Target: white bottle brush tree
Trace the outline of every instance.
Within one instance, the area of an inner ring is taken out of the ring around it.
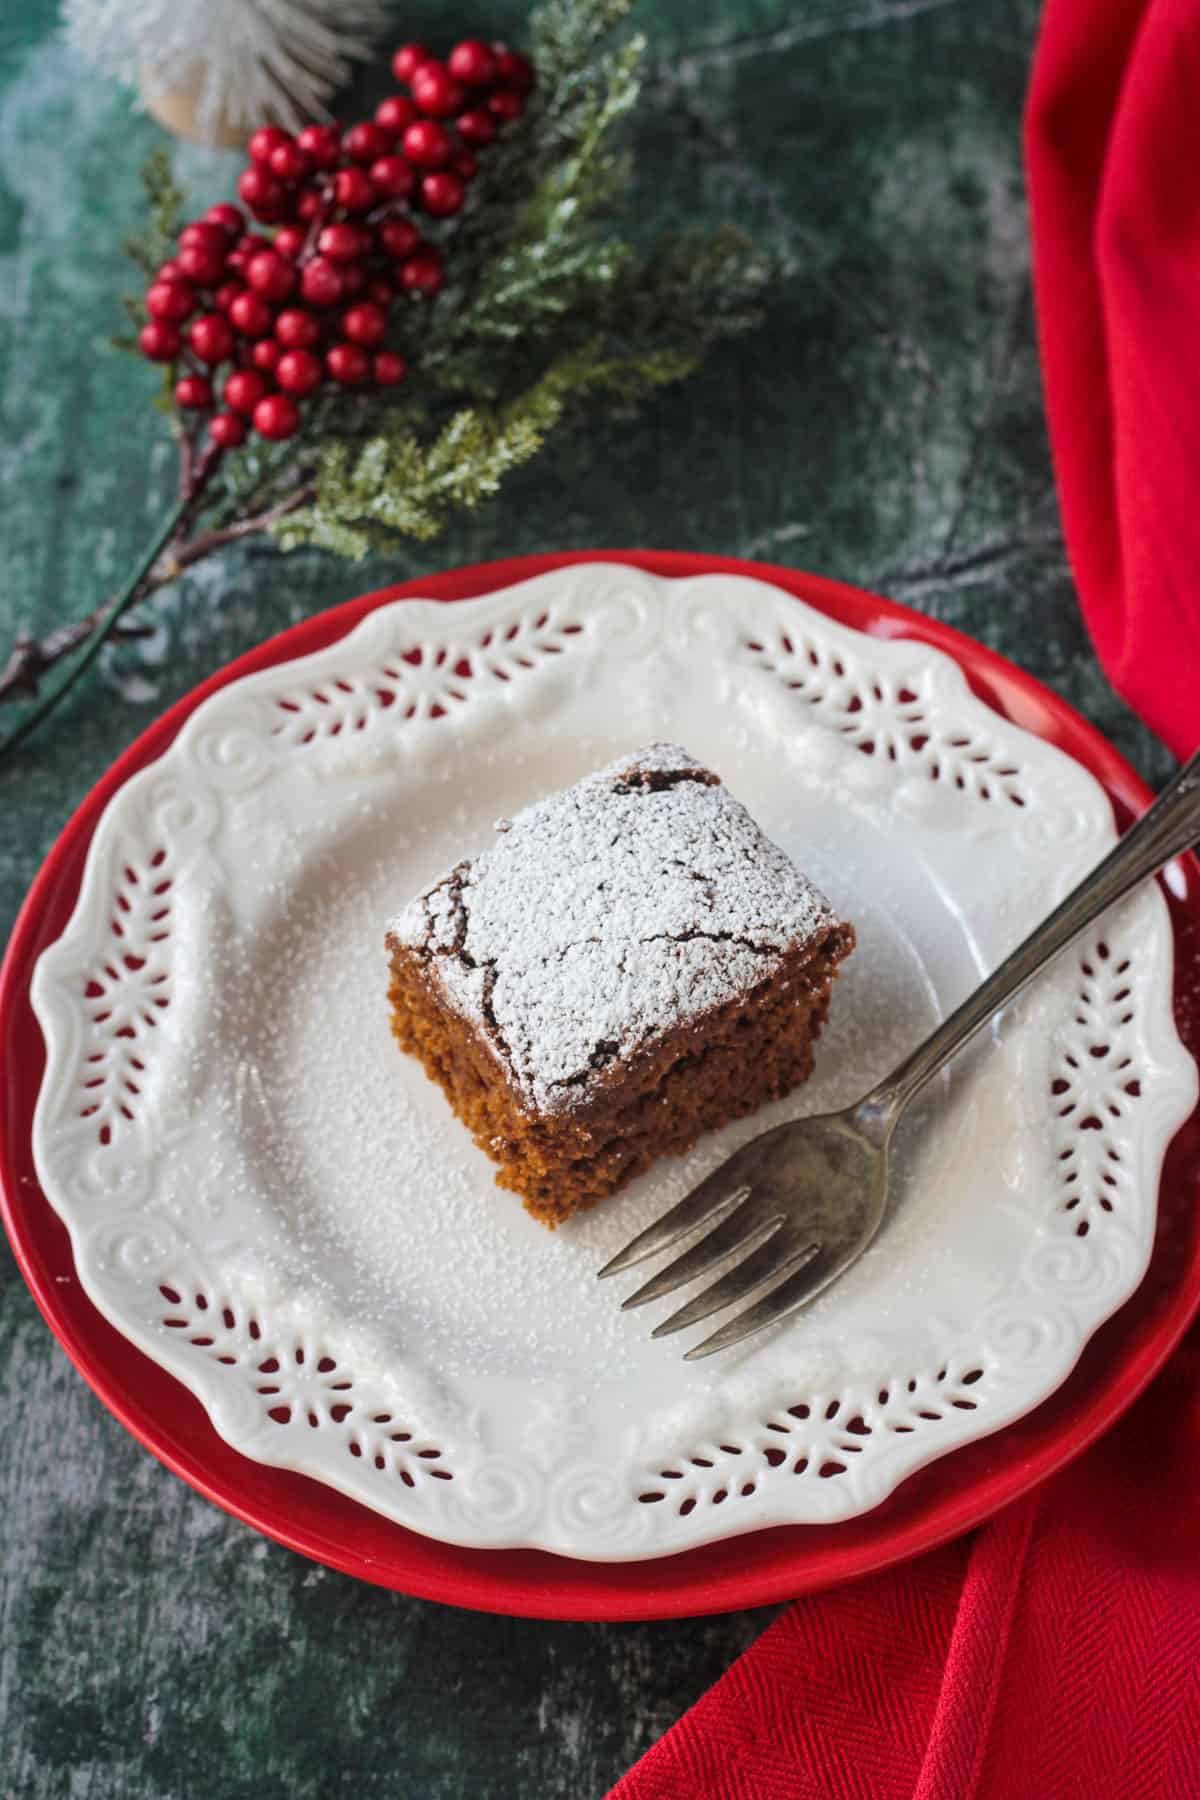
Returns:
[[[147,104],[168,126],[206,141],[238,142],[266,120],[294,129],[325,113],[329,99],[347,79],[350,63],[370,55],[373,41],[388,22],[387,7],[379,0],[65,0],[64,14],[69,40],[97,69],[139,87]]]

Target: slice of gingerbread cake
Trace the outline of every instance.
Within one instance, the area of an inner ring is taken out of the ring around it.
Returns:
[[[496,843],[429,886],[392,921],[387,931],[393,1033],[403,1049],[419,1058],[482,1149],[500,1166],[497,1183],[521,1194],[530,1213],[551,1227],[608,1195],[663,1155],[681,1153],[701,1134],[784,1094],[808,1077],[838,966],[854,947],[855,933],[712,773],[674,744],[656,744],[625,757],[498,823]]]

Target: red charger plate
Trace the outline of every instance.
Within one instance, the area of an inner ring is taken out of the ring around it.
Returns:
[[[188,716],[210,693],[244,675],[328,646],[384,601],[416,596],[449,602],[488,593],[553,568],[583,561],[626,562],[668,578],[718,572],[763,578],[849,625],[876,636],[913,638],[954,656],[982,700],[1077,758],[1104,784],[1123,823],[1152,797],[1124,759],[1068,705],[1009,662],[952,629],[857,588],[780,567],[686,553],[605,551],[533,556],[468,567],[379,590],[305,621],[236,660],[182,699],[135,741],[83,802],[50,852],[21,910],[0,975],[0,1203],[20,1267],[52,1331],[107,1406],[148,1449],[201,1493],[271,1537],[327,1565],[411,1595],[498,1613],[572,1619],[646,1619],[722,1611],[776,1602],[845,1581],[911,1557],[975,1526],[1080,1453],[1130,1405],[1165,1361],[1200,1305],[1200,1111],[1178,1133],[1166,1161],[1152,1264],[1138,1291],[1090,1340],[1068,1382],[1028,1417],[909,1476],[891,1498],[867,1515],[835,1525],[774,1528],[650,1562],[588,1564],[534,1551],[477,1551],[450,1546],[403,1529],[312,1479],[250,1461],[219,1438],[198,1400],[124,1338],[94,1309],[75,1277],[68,1234],[39,1188],[32,1160],[31,1124],[44,1063],[41,1035],[29,1003],[29,979],[38,954],[61,934],[74,907],[87,848],[102,810],[123,782],[166,749]],[[1200,1053],[1200,868],[1189,856],[1169,900],[1176,934],[1176,1017],[1192,1054]]]

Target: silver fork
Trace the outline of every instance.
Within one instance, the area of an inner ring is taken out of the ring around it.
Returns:
[[[685,1354],[691,1361],[723,1350],[780,1321],[814,1299],[857,1260],[875,1237],[886,1211],[891,1140],[906,1105],[983,1025],[1096,919],[1142,881],[1200,840],[1200,755],[1197,751],[1143,816],[1040,926],[896,1069],[854,1105],[840,1112],[784,1124],[752,1140],[606,1264],[599,1277],[616,1275],[660,1253],[705,1223],[715,1228],[622,1302],[624,1309],[645,1305],[679,1289],[740,1250],[744,1258],[655,1328],[653,1338],[682,1330],[774,1283],[765,1294]]]

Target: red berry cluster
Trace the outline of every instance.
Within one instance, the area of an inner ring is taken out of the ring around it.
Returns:
[[[255,220],[274,229],[271,237],[250,232],[240,207],[222,202],[182,229],[175,256],[160,267],[146,295],[147,322],[139,336],[140,349],[150,360],[183,365],[173,393],[180,408],[211,412],[209,435],[219,450],[243,443],[250,425],[268,440],[289,438],[300,426],[298,400],[328,381],[358,389],[395,385],[407,374],[405,358],[383,344],[393,299],[434,295],[444,281],[441,252],[422,237],[411,215],[418,209],[438,219],[460,211],[481,151],[506,121],[520,116],[535,79],[529,62],[503,45],[475,39],[462,40],[443,63],[418,44],[406,44],[393,56],[393,73],[410,91],[388,96],[370,119],[349,126],[311,125],[293,136],[275,125],[256,130],[249,142],[250,159],[237,184],[239,198]]]

